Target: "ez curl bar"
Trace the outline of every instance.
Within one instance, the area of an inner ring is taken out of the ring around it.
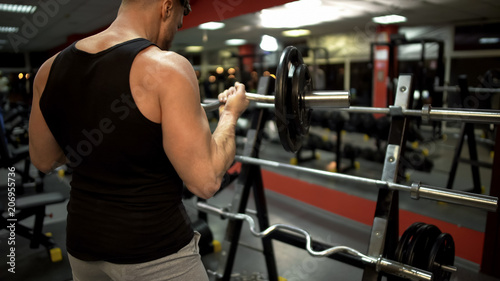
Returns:
[[[417,281],[429,281],[434,280],[431,272],[426,271],[407,265],[381,257],[372,257],[364,254],[352,248],[344,246],[336,246],[320,251],[315,251],[312,246],[312,239],[310,234],[305,230],[293,226],[282,224],[276,224],[272,225],[260,232],[256,230],[254,219],[250,216],[245,214],[227,212],[220,208],[208,204],[204,202],[197,202],[196,206],[199,210],[224,217],[229,219],[245,221],[249,224],[250,230],[253,235],[259,238],[263,238],[278,230],[285,230],[302,235],[306,240],[306,249],[309,254],[316,257],[326,257],[338,253],[344,253],[360,259],[367,265],[373,266],[378,271],[382,271],[389,274]],[[441,265],[442,270],[452,272],[456,271],[456,267]]]

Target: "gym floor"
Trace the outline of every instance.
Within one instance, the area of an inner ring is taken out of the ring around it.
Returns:
[[[286,196],[272,190],[266,190],[266,197],[271,224],[280,223],[291,225],[305,229],[312,235],[313,239],[331,244],[348,246],[366,253],[371,228],[369,224],[364,223],[345,214],[340,215]],[[16,241],[16,273],[12,274],[3,269],[0,273],[0,280],[72,281],[71,272],[65,251],[65,229],[66,203],[48,206],[47,213],[53,215],[45,219],[44,232],[51,232],[55,241],[63,250],[63,261],[52,264],[44,248],[30,249],[27,241],[19,237]],[[289,280],[340,280],[344,281],[361,280],[362,270],[340,262],[325,258],[313,258],[305,251],[274,240],[273,244],[279,275]],[[428,217],[478,232],[484,232],[486,221],[486,211],[423,199],[416,201],[409,198],[408,194],[400,193],[400,209],[424,217]],[[437,140],[421,143],[419,147],[427,149],[434,166],[430,173],[408,170],[408,182],[420,181],[429,185],[445,187],[459,133],[459,128],[444,128],[444,137]],[[251,235],[245,222],[243,229],[234,266],[232,280],[267,280],[267,272],[260,240]],[[372,187],[366,187],[347,182],[340,183],[307,174],[264,168],[274,174],[334,190],[358,200],[376,201],[377,190]],[[500,281],[500,280],[479,273],[479,264],[458,256],[455,261],[458,271],[450,280]],[[261,158],[288,163],[293,155],[284,151],[279,143],[266,140],[262,143]],[[359,168],[349,170],[345,173],[369,178],[380,179],[383,164],[356,158],[359,163]],[[59,177],[56,173],[45,177],[45,190],[62,192],[68,196],[70,176]],[[471,173],[469,164],[459,164],[454,189],[467,190],[472,187]],[[304,162],[299,165],[320,169],[324,169],[336,157],[332,152],[318,151],[319,159]],[[227,221],[209,214],[209,224],[215,240],[223,241]],[[232,200],[235,186],[231,185],[207,202],[225,208]],[[492,146],[488,141],[479,141],[478,148],[480,161],[492,163],[490,152]],[[348,133],[343,136],[344,142],[368,146],[373,145],[373,140],[367,140],[361,135]],[[216,271],[220,253],[212,253],[202,257],[208,271]],[[481,168],[480,173],[484,193],[488,195],[491,178],[491,169]],[[0,230],[0,253],[6,253],[7,247],[5,239],[9,233]],[[334,133],[315,128],[311,132],[328,139],[334,139]],[[194,200],[188,199],[185,203],[188,211],[193,218],[197,215]],[[247,209],[256,210],[251,196]],[[463,158],[468,158],[468,151],[465,144],[462,154]],[[476,130],[477,139],[481,139],[482,130]],[[429,127],[422,127],[423,132],[429,134]],[[6,255],[2,254],[1,263],[5,264]],[[23,224],[29,225],[31,221],[27,220]],[[245,140],[239,137],[240,143]]]

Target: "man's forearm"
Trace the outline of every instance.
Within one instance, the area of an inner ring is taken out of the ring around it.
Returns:
[[[52,153],[47,153],[47,149],[43,150],[44,153],[40,153],[40,150],[37,150],[33,144],[30,144],[30,158],[32,163],[37,169],[46,174],[50,174],[52,172],[57,168],[67,163],[68,161],[65,155],[61,150],[57,150]]]
[[[220,168],[223,176],[232,163],[234,159],[236,148],[235,136],[235,132],[236,124],[238,117],[231,113],[225,111],[221,114],[218,125],[216,129],[213,134],[213,139],[215,144],[214,157],[216,167]]]

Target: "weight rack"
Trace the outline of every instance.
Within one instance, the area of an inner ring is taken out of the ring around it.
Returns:
[[[406,141],[406,132],[409,125],[409,116],[402,114],[391,114],[391,125],[381,181],[385,186],[380,186],[368,248],[367,255],[371,257],[378,257],[393,260],[399,236],[398,230],[399,220],[399,189],[386,188],[392,183],[397,186],[399,180],[405,172],[400,170],[400,160],[403,154]],[[258,226],[261,230],[270,228],[260,164],[249,161],[242,161],[241,172],[235,183],[235,191],[232,203],[226,213],[233,214],[244,214],[246,210],[251,188],[253,188]],[[242,227],[244,221],[232,219],[228,223],[225,236],[222,242],[222,252],[215,275],[217,280],[229,281],[230,280]],[[275,240],[304,249],[308,248],[308,240],[303,236],[279,229],[274,229],[272,232],[262,238],[263,252],[268,272],[269,280],[279,280],[272,241]],[[396,264],[387,274],[381,266],[368,265],[362,257],[353,255],[346,252],[335,252],[327,257],[359,268],[364,269],[362,281],[371,281],[380,280],[381,276],[387,276],[389,280],[401,280],[394,276],[403,266]],[[267,109],[263,108],[254,113],[251,120],[251,126],[247,134],[247,139],[241,159],[259,158],[260,147],[263,136],[263,126],[272,116]],[[395,105],[405,111],[411,103],[412,93],[412,75],[400,75],[397,87]],[[320,251],[334,246],[312,240],[310,247],[315,250]],[[414,280],[431,280],[423,271],[412,274],[407,274]],[[200,211],[211,211],[206,208],[201,208],[202,203],[197,205]],[[418,185],[414,191],[418,193]],[[496,207],[496,200],[492,205]]]

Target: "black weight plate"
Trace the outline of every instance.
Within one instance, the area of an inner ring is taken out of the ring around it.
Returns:
[[[399,262],[403,263],[403,259],[411,241],[419,227],[420,227],[425,224],[421,222],[415,222],[405,230],[398,243],[394,257],[395,260]]]
[[[304,64],[300,64],[295,70],[292,81],[292,99],[291,101],[295,116],[294,115],[294,119],[296,126],[297,131],[301,134],[304,135],[308,133],[311,121],[312,110],[307,108],[305,102],[305,96],[312,94],[312,81],[310,73],[308,67]]]
[[[301,115],[302,111],[301,108],[301,104],[303,104],[301,95],[301,89],[303,82],[301,79],[304,79],[305,70],[304,69],[304,63],[296,67],[292,75],[292,86],[291,90],[290,101],[289,101],[292,106],[292,117],[290,125],[294,125],[294,131],[301,135],[306,134],[302,132],[303,130],[301,124]]]
[[[418,268],[427,268],[428,262],[428,258],[435,241],[442,232],[436,226],[432,225],[424,225],[419,228],[416,233],[410,244],[407,254],[405,263],[414,266]]]
[[[298,152],[297,143],[300,145],[301,138],[298,139],[299,134],[295,131],[296,127],[294,123],[293,105],[291,103],[292,98],[292,78],[296,68],[303,63],[302,56],[298,49],[292,46],[287,46],[283,52],[277,69],[275,87],[275,117],[279,135],[283,148],[287,151],[294,152]]]
[[[298,88],[300,83],[299,78],[301,70],[303,67],[303,63],[294,67],[289,68],[290,86],[291,86],[285,97],[288,108],[286,117],[287,117],[288,144],[291,152],[297,152],[301,148],[304,137],[305,134],[302,131],[300,116],[301,115],[300,100],[301,100],[300,93],[296,88]]]
[[[427,270],[433,273],[434,279],[432,280],[441,281],[447,281],[451,279],[452,273],[442,270],[441,265],[454,266],[455,248],[454,241],[451,235],[447,233],[441,233],[435,241],[429,255],[428,260],[428,265]]]

